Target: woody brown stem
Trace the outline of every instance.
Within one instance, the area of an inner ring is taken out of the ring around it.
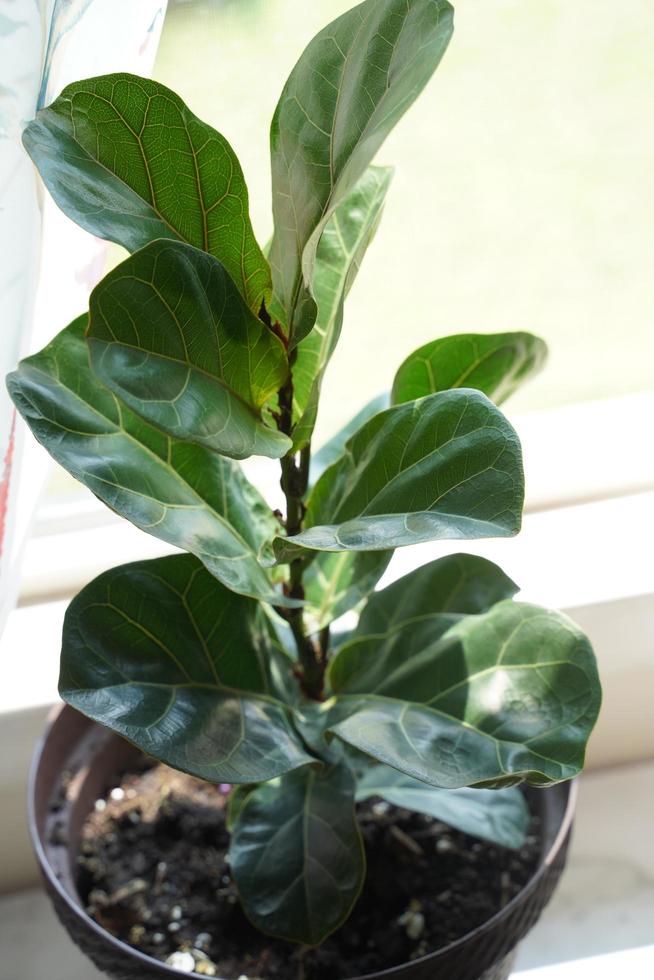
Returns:
[[[308,485],[310,457],[310,447],[306,446],[299,454],[291,452],[281,460],[281,486],[286,499],[286,532],[289,537],[298,534],[302,529],[305,509],[303,501]],[[321,647],[317,646],[307,633],[302,605],[284,611],[295,640],[302,671],[302,687],[309,697],[320,700],[323,693],[326,658]],[[279,412],[278,425],[280,430],[291,437],[293,421],[292,417],[293,389],[292,374],[279,393]],[[303,601],[305,597],[303,578],[305,560],[300,556],[290,562],[290,572],[287,593],[290,598]]]

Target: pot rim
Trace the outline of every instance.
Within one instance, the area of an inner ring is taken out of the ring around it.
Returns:
[[[35,748],[29,770],[27,811],[29,835],[41,869],[48,883],[82,923],[101,939],[114,947],[117,953],[130,956],[150,969],[156,968],[165,976],[178,979],[182,974],[162,961],[150,956],[122,941],[100,926],[86,911],[80,902],[74,900],[55,874],[49,859],[39,831],[35,809],[36,787],[42,755],[51,730],[62,714],[74,710],[64,702],[54,706],[47,719],[46,726]],[[553,862],[571,829],[578,795],[578,780],[574,779],[561,784],[569,790],[564,813],[554,841],[526,885],[502,908],[479,926],[447,945],[411,961],[411,965],[425,963],[450,953],[486,931],[492,931],[519,904],[534,890]],[[408,965],[402,963],[377,972],[351,977],[344,980],[389,980]],[[103,728],[98,723],[89,718],[89,722]]]

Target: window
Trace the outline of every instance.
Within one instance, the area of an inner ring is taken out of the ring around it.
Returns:
[[[594,2],[555,0],[547,5],[458,0],[455,37],[434,80],[379,153],[379,161],[397,166],[380,234],[367,256],[348,303],[342,337],[327,378],[316,435],[317,444],[346,422],[362,404],[388,387],[395,368],[410,351],[439,335],[465,331],[529,330],[544,336],[551,350],[547,368],[509,403],[509,415],[518,418],[527,443],[530,507],[651,487],[654,473],[636,448],[648,420],[654,419],[654,403],[646,395],[556,415],[521,418],[524,414],[652,390],[654,291],[648,245],[654,220],[654,203],[650,190],[654,137],[642,123],[654,94],[643,25],[654,20],[647,0],[630,0],[597,16]],[[234,145],[248,180],[255,228],[263,242],[271,232],[268,129],[278,93],[300,50],[327,19],[347,9],[350,0],[327,0],[299,6],[295,0],[170,0],[154,75],[177,90],[199,116],[215,125]],[[50,484],[51,499],[80,500],[78,489],[58,474]]]
[[[621,655],[620,671],[649,671],[642,650],[652,619],[654,585],[644,536],[650,532],[654,470],[648,450],[654,413],[652,316],[654,297],[648,247],[654,212],[650,183],[654,138],[642,122],[654,97],[646,23],[654,27],[654,9],[644,0],[605,6],[601,17],[593,0],[552,0],[546,5],[492,0],[457,0],[457,33],[437,76],[379,153],[379,161],[397,166],[380,235],[369,252],[351,296],[341,341],[327,378],[316,444],[329,436],[366,401],[389,386],[395,367],[413,349],[436,336],[463,331],[532,330],[547,339],[551,354],[547,369],[509,403],[509,413],[523,439],[528,486],[525,531],[518,540],[463,545],[500,561],[525,587],[525,596],[574,610],[597,644],[609,672],[619,673],[615,653],[618,637],[606,628],[606,603],[622,603],[612,622],[630,621],[639,635]],[[271,231],[268,130],[277,95],[299,51],[325,20],[350,7],[350,0],[298,4],[296,0],[171,0],[154,73],[231,141],[242,163],[250,190],[253,219],[262,242]],[[55,474],[28,550],[23,597],[27,602],[68,595],[105,566],[170,550],[115,518],[68,477]],[[619,717],[628,692],[617,680],[615,699],[607,692],[608,720]],[[272,501],[276,488],[264,463],[252,470]],[[413,559],[408,549],[396,556],[393,575],[399,575]],[[631,718],[646,722],[646,701],[630,708]],[[604,759],[623,757],[630,749],[612,749],[607,738]]]

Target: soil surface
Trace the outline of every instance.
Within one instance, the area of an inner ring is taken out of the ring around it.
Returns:
[[[318,949],[306,949],[265,937],[250,925],[241,909],[230,873],[225,813],[229,786],[216,787],[159,765],[126,775],[96,806],[84,826],[78,859],[80,893],[91,915],[107,930],[148,954],[185,972],[231,980],[338,980],[381,970],[432,952],[478,926],[504,906],[527,882],[538,862],[541,839],[534,819],[524,848],[512,852],[460,833],[433,819],[377,801],[360,806],[359,813],[369,868],[363,892],[348,922]]]

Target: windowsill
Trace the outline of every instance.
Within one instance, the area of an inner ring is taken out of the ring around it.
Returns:
[[[516,415],[508,413],[522,441],[526,475],[525,528],[537,525],[528,519],[540,515],[550,531],[555,528],[558,535],[551,544],[570,541],[570,550],[584,571],[573,579],[560,555],[533,580],[541,603],[558,606],[596,601],[601,578],[604,596],[614,598],[634,592],[634,579],[642,579],[647,550],[634,547],[644,524],[633,539],[631,532],[636,522],[627,518],[627,538],[623,539],[622,524],[626,498],[646,502],[648,491],[654,495],[654,475],[649,454],[641,448],[648,443],[650,420],[654,418],[654,391]],[[72,595],[99,571],[122,562],[169,553],[171,546],[141,533],[116,516],[84,489],[69,502],[44,501],[39,510],[23,562],[21,602],[32,602]],[[272,507],[283,506],[276,463],[253,457],[242,464],[247,476],[262,489]],[[531,540],[524,533],[515,541],[489,545],[493,552],[522,569],[526,562],[515,558],[531,550]],[[603,561],[595,562],[599,539],[583,541],[574,528],[578,515],[594,532],[601,526]],[[616,551],[621,554],[629,553],[629,561],[622,563],[604,560]],[[604,509],[596,512],[578,510],[579,506],[593,503]],[[415,563],[418,552],[406,548],[402,553]],[[462,542],[460,550],[478,551],[474,543]],[[586,545],[584,555],[572,550],[578,542]],[[546,514],[551,511],[561,516],[552,524]],[[518,581],[527,589],[524,574]],[[538,563],[530,561],[530,572]]]
[[[654,545],[644,540],[653,533],[654,493],[642,494],[525,515],[523,529],[518,538],[439,543],[398,550],[381,584],[385,584],[434,557],[461,550],[484,556],[498,563],[523,589],[519,598],[566,611],[589,635],[598,657],[604,689],[603,710],[589,750],[590,765],[614,764],[654,755],[654,729],[647,692],[654,688],[654,668],[649,639],[654,633],[654,565],[650,560]],[[55,699],[60,635],[67,598],[21,606],[11,614],[0,643],[0,657],[12,665],[12,682],[0,692],[0,715],[53,703]],[[171,552],[171,548],[120,521],[65,534],[65,541],[55,534],[33,539],[32,561],[41,560],[41,568],[65,553],[68,564],[84,582],[115,564]],[[59,575],[60,593],[68,597],[72,591],[64,567]],[[38,587],[30,598],[35,602],[39,595]]]
[[[647,946],[580,960],[575,960],[539,969],[518,972],[513,980],[615,980],[618,976],[639,980],[654,976],[654,946]]]
[[[513,415],[509,402],[507,414],[517,431],[522,444],[527,481],[525,509],[529,512],[642,492],[654,488],[654,471],[651,464],[651,455],[642,449],[647,444],[654,414],[654,391],[643,391],[635,394],[567,405],[549,409]]]

